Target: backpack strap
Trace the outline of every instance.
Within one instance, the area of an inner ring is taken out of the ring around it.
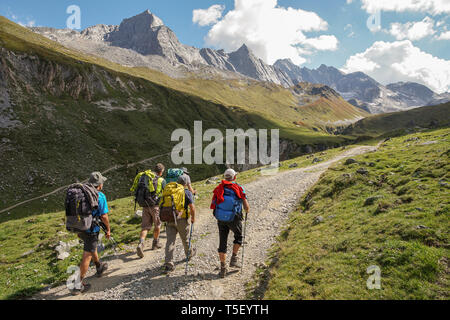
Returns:
[[[175,225],[177,226],[177,215],[175,214],[176,210],[174,199],[173,195],[170,195],[172,203],[172,212],[174,216]]]

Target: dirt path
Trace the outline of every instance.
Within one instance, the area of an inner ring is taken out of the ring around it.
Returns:
[[[135,300],[145,299],[168,300],[217,299],[236,300],[245,298],[245,284],[251,280],[257,265],[266,261],[267,252],[284,226],[289,214],[296,206],[299,200],[309,188],[317,182],[321,174],[333,164],[345,158],[376,150],[376,147],[361,146],[349,150],[329,161],[305,168],[282,172],[274,176],[263,177],[245,186],[251,206],[247,231],[244,273],[235,272],[222,279],[218,278],[218,258],[217,254],[218,240],[217,223],[210,210],[200,210],[194,233],[194,245],[197,249],[197,256],[193,258],[189,266],[189,274],[185,276],[184,254],[178,239],[175,257],[177,263],[176,270],[168,277],[161,273],[161,268],[164,257],[164,250],[149,251],[151,240],[147,242],[145,259],[139,259],[135,252],[119,255],[109,261],[110,268],[106,276],[100,279],[93,276],[94,271],[90,270],[91,277],[87,279],[92,285],[91,291],[82,296],[72,297],[65,286],[50,289],[35,296],[34,299],[42,299]],[[161,235],[162,244],[165,245],[165,233]],[[233,237],[230,233],[229,246],[230,251]]]

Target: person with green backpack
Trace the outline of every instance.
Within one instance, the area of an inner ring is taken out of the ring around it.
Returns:
[[[159,239],[161,224],[159,213],[159,201],[162,195],[162,192],[165,187],[166,183],[165,179],[162,177],[165,169],[164,165],[159,163],[155,167],[153,172],[149,170],[139,173],[136,177],[131,191],[135,193],[136,202],[143,208],[141,229],[139,245],[136,250],[139,257],[144,259],[144,250],[145,240],[149,231],[151,230],[153,225],[154,225],[152,250],[156,250],[163,247],[159,244]]]
[[[169,182],[164,189],[161,201],[160,202],[160,211],[161,221],[166,223],[167,243],[166,241],[165,256],[164,273],[168,274],[174,270],[173,258],[177,234],[179,234],[183,245],[187,260],[189,260],[197,254],[195,249],[190,248],[189,243],[189,235],[190,223],[194,224],[196,211],[194,203],[194,196],[187,188],[187,178],[183,175],[179,175],[177,182]]]

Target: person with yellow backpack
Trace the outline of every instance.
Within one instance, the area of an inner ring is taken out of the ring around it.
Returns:
[[[183,245],[186,256],[186,262],[196,255],[196,250],[191,248],[190,247],[189,235],[190,223],[195,224],[195,212],[194,197],[192,193],[187,187],[188,182],[185,176],[181,175],[178,179],[178,181],[167,184],[163,191],[162,198],[160,201],[160,215],[161,221],[166,223],[167,243],[166,241],[165,256],[164,273],[168,274],[174,270],[173,258],[177,234],[179,234]]]
[[[166,181],[162,176],[165,170],[164,164],[157,164],[153,172],[149,170],[139,173],[135,178],[131,191],[135,193],[136,202],[143,208],[140,241],[136,250],[137,254],[140,258],[144,258],[144,246],[147,235],[154,225],[152,250],[163,248],[159,243],[159,239],[161,224],[159,210],[159,201],[162,196],[162,192],[166,185]]]

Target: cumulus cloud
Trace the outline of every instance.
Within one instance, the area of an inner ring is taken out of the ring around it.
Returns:
[[[392,35],[398,40],[404,40],[406,39],[414,41],[419,40],[432,35],[436,32],[434,29],[434,20],[429,17],[425,17],[422,21],[414,22],[408,22],[404,24],[398,23],[392,23],[388,32]]]
[[[450,31],[447,31],[443,32],[438,36],[435,37],[435,39],[440,40],[450,40]]]
[[[338,39],[332,35],[323,35],[316,37],[307,37],[304,33],[324,31],[328,29],[328,23],[315,13],[299,9],[279,7],[277,0],[235,0],[235,8],[230,11],[219,21],[212,26],[205,39],[207,45],[223,49],[227,51],[234,51],[245,44],[260,58],[271,65],[278,59],[290,58],[294,63],[299,64],[306,62],[305,55],[309,55],[318,50],[336,50],[338,46]]]
[[[438,58],[420,50],[416,47],[408,40],[403,41],[389,42],[380,41],[375,43],[363,53],[359,53],[349,58],[341,71],[348,73],[359,71],[364,72],[384,84],[387,84],[402,81],[410,81],[424,84],[436,92],[441,93],[450,91],[450,61]]]
[[[193,10],[193,22],[198,24],[201,26],[206,26],[214,24],[218,22],[221,18],[224,10],[225,10],[225,6],[221,5],[214,5],[207,9],[199,9]]]
[[[308,46],[314,49],[324,51],[334,51],[338,49],[338,41],[336,37],[334,36],[326,35],[322,35],[317,38],[311,38],[307,39],[302,42],[303,45]]]
[[[407,11],[418,12],[426,12],[433,15],[436,15],[444,13],[450,13],[450,1],[446,0],[362,0],[362,8],[369,13],[375,13],[379,11],[386,11],[403,12]]]

